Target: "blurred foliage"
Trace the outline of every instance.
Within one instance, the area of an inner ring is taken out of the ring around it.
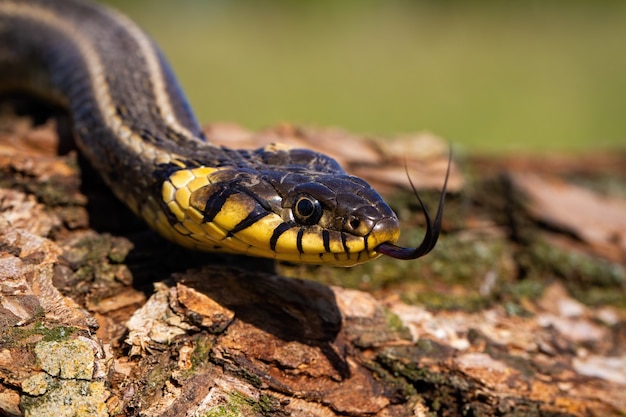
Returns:
[[[254,129],[284,121],[321,125],[337,125],[356,132],[387,136],[403,132],[430,130],[471,151],[580,151],[626,145],[626,127],[622,113],[626,105],[626,55],[623,48],[626,37],[626,3],[617,1],[470,1],[348,0],[200,1],[110,1],[132,17],[154,37],[170,59],[201,121],[233,121]]]

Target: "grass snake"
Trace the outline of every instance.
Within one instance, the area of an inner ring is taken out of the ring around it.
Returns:
[[[194,249],[226,252],[303,263],[349,266],[365,262],[383,254],[402,259],[413,259],[428,253],[435,245],[439,234],[447,175],[436,216],[432,220],[422,203],[427,222],[426,236],[418,248],[405,248],[395,245],[400,233],[398,217],[377,192],[363,180],[349,175],[331,157],[305,149],[287,149],[276,144],[255,150],[235,150],[215,145],[206,140],[166,59],[150,38],[125,16],[113,10],[82,0],[0,0],[0,91],[26,91],[63,105],[68,109],[73,123],[77,145],[119,199],[163,236],[181,245]]]

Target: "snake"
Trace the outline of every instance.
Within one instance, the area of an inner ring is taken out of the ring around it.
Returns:
[[[125,15],[113,9],[85,0],[0,0],[0,93],[24,92],[64,106],[70,114],[76,145],[114,194],[153,229],[169,240],[192,249],[267,258],[295,263],[352,266],[385,255],[399,259],[416,259],[428,253],[435,247],[440,233],[450,160],[436,215],[433,219],[411,183],[426,218],[426,233],[421,243],[416,248],[397,246],[401,228],[397,215],[377,192],[366,181],[348,174],[332,157],[310,150],[273,144],[257,149],[234,149],[214,144],[205,136],[166,58],[152,39]]]

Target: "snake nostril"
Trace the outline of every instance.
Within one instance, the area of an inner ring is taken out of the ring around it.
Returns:
[[[352,217],[349,221],[349,225],[352,230],[354,230],[358,229],[361,223],[360,219],[356,218],[357,217]]]

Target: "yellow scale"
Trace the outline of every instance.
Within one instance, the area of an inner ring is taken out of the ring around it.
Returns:
[[[270,241],[274,231],[284,221],[278,214],[272,213],[257,221],[245,229],[229,236],[229,232],[249,215],[247,196],[239,194],[230,195],[220,210],[210,222],[206,222],[202,212],[191,205],[193,193],[211,184],[211,176],[222,168],[201,167],[176,171],[163,183],[161,196],[166,205],[179,222],[172,226],[164,214],[157,210],[157,215],[152,225],[168,238],[182,245],[193,249],[212,250],[219,246],[221,251],[236,253],[247,253],[254,256],[271,256]],[[340,264],[344,263],[363,249],[363,240],[357,237],[347,236],[346,244],[350,249],[351,254],[346,254],[338,232],[336,238],[330,238],[331,253],[325,253],[321,235],[322,229],[318,226],[310,226],[304,232],[302,238],[302,255],[296,250],[299,227],[290,229],[281,234],[276,243],[274,257],[279,253],[281,259],[303,262],[317,262],[324,260],[331,264]],[[378,243],[370,236],[367,247],[373,248]]]

